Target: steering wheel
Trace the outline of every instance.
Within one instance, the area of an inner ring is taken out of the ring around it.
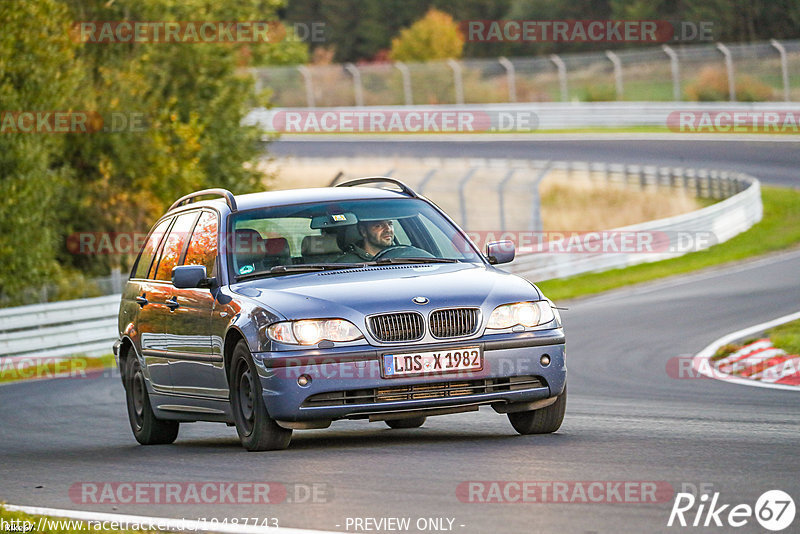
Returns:
[[[372,259],[377,260],[383,258],[417,257],[424,257],[422,258],[435,257],[430,253],[417,247],[410,245],[395,245],[386,248],[377,253]]]

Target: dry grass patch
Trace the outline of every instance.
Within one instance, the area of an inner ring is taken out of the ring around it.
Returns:
[[[546,179],[541,185],[543,226],[545,231],[591,231],[615,228],[690,212],[703,207],[695,198],[679,192],[665,189],[641,191],[623,187],[619,184],[611,184],[574,179],[566,180],[556,180]]]

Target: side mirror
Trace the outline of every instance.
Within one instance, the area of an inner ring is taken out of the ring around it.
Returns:
[[[508,240],[491,242],[486,245],[486,255],[491,264],[502,264],[511,262],[515,257],[515,246],[513,242]]]
[[[201,288],[212,288],[216,282],[216,278],[208,278],[205,266],[199,265],[184,265],[173,268],[172,273],[172,283],[175,287],[180,289]]]

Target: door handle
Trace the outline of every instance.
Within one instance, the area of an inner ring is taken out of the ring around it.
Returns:
[[[142,308],[150,302],[146,299],[146,294],[142,294],[141,296],[136,296],[135,299],[136,303],[140,305]]]
[[[174,311],[179,305],[175,298],[176,297],[171,297],[165,301],[165,305],[172,311]]]

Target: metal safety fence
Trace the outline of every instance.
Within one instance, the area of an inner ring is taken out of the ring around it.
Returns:
[[[514,102],[659,101],[714,100],[737,101],[800,101],[800,40],[772,41],[746,44],[663,45],[657,48],[514,58],[448,60],[419,63],[402,63],[309,65],[253,68],[251,72],[255,79],[257,91],[269,90],[272,104],[279,107],[308,107],[467,104]],[[715,85],[721,88],[715,93],[710,91]]]

